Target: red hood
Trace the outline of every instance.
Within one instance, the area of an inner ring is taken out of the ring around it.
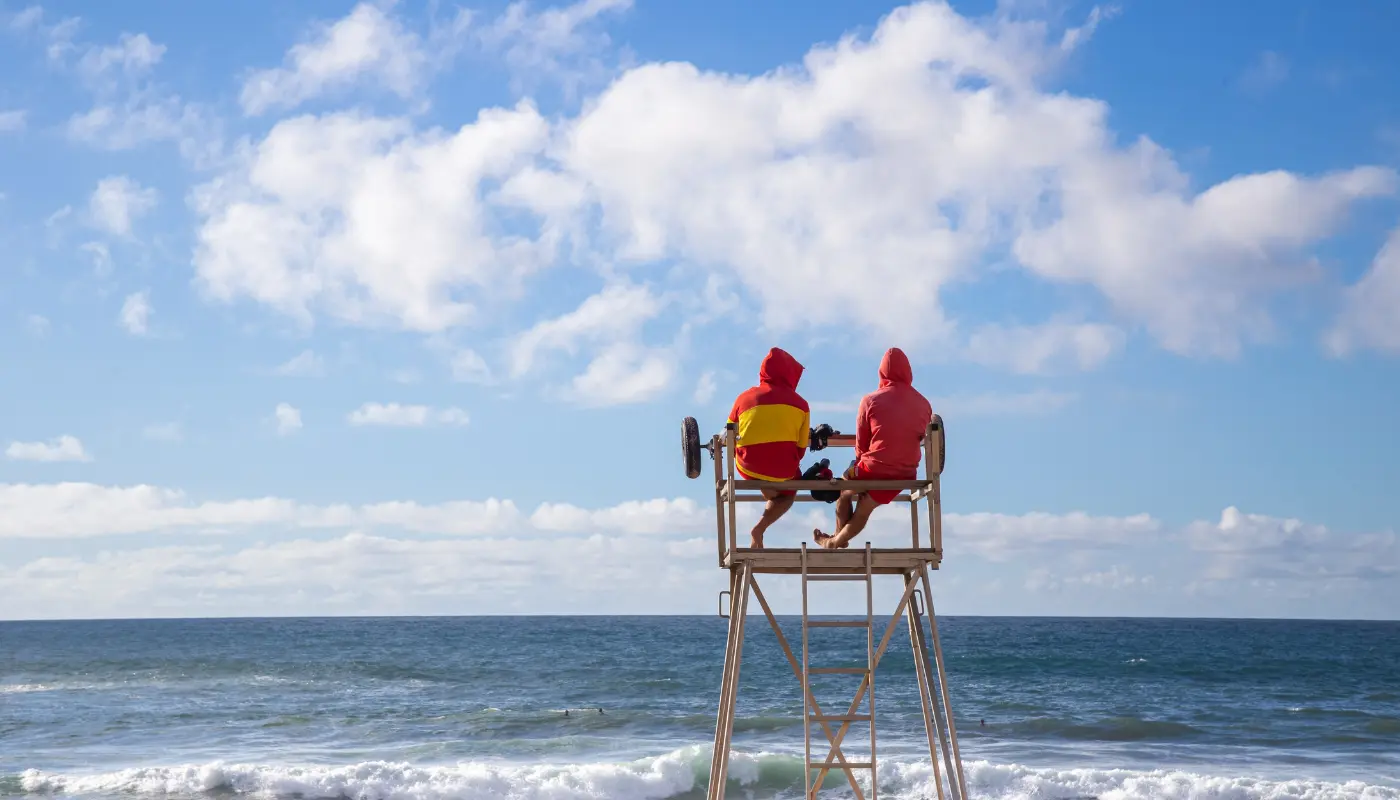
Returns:
[[[795,389],[804,370],[803,366],[792,356],[780,348],[775,347],[770,350],[761,363],[759,377],[762,383],[784,386],[791,389]]]
[[[881,387],[897,384],[912,385],[912,368],[906,355],[898,348],[890,348],[886,352],[880,364],[879,373]]]

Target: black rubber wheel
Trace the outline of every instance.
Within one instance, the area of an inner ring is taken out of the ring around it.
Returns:
[[[686,476],[691,479],[699,478],[701,470],[700,441],[697,421],[692,417],[686,417],[683,422],[683,440],[682,445]]]
[[[933,421],[939,433],[938,440],[938,453],[937,451],[938,466],[936,474],[941,475],[944,471],[946,459],[946,427],[941,415],[935,414],[933,417]]]

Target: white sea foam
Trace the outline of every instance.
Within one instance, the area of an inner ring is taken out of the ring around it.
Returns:
[[[570,800],[657,800],[699,793],[708,767],[708,748],[694,747],[632,762],[552,765],[523,765],[468,762],[455,765],[425,766],[373,761],[344,766],[217,763],[137,768],[87,775],[61,775],[28,770],[19,777],[24,792],[72,795],[195,795],[213,790],[265,797],[296,797],[308,800]],[[1175,770],[1141,771],[1080,768],[1059,770],[969,761],[964,765],[971,796],[977,800],[1047,800],[1090,797],[1111,800],[1400,800],[1400,789],[1357,782],[1342,783],[1310,780],[1275,781],[1248,777],[1213,776]],[[734,753],[729,776],[743,788],[741,796],[753,798],[802,796],[801,760],[788,755]],[[885,760],[881,770],[881,793],[905,800],[934,797],[931,765],[926,761],[901,762]],[[822,793],[840,796],[845,788],[838,775],[831,775]]]

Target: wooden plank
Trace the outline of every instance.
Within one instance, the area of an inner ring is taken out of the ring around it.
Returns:
[[[840,490],[847,489],[863,491],[872,490],[914,490],[928,488],[931,484],[931,479],[915,479],[905,480],[795,480],[775,481],[753,480],[734,480],[736,489],[753,491],[765,489],[776,490]]]

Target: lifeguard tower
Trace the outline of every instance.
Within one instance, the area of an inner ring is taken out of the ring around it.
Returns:
[[[904,481],[870,480],[796,480],[781,482],[736,480],[736,427],[732,423],[702,446],[694,417],[683,421],[683,448],[688,478],[699,478],[702,449],[713,459],[719,567],[730,572],[730,588],[721,593],[720,614],[730,619],[707,800],[724,800],[749,597],[756,597],[802,689],[806,799],[813,800],[832,768],[843,772],[857,800],[867,800],[856,774],[869,774],[869,800],[878,800],[875,680],[877,667],[901,615],[907,620],[938,800],[968,800],[934,609],[928,571],[939,567],[942,555],[940,477],[946,460],[943,418],[934,415],[923,437],[924,478]],[[760,489],[798,489],[797,501],[814,502],[811,491],[900,489],[894,503],[909,503],[912,539],[908,548],[873,548],[867,539],[864,549],[830,550],[818,547],[749,549],[738,547],[737,503],[764,502]],[[795,656],[756,580],[761,573],[801,576],[802,616],[801,660]],[[867,609],[864,620],[815,620],[808,617],[809,584],[830,581],[864,581]],[[835,627],[862,628],[866,631],[866,663],[864,667],[811,666],[809,660],[813,632]],[[860,676],[854,698],[841,713],[826,713],[814,695],[811,676],[834,674]],[[875,576],[901,576],[904,591],[877,645],[875,638],[873,583]],[[854,723],[869,724],[869,761],[848,761],[841,745]],[[835,432],[813,447],[855,447],[855,436]],[[814,760],[813,725],[819,725],[828,745],[824,756]],[[927,508],[927,545],[921,543],[919,506],[922,501]],[[729,614],[724,614],[724,595],[729,595]]]

